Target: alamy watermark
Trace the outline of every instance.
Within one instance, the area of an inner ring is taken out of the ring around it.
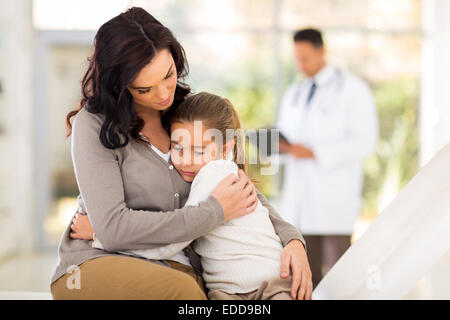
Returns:
[[[72,290],[76,289],[79,290],[81,289],[81,271],[79,266],[75,265],[71,265],[66,270],[68,274],[70,274],[66,281],[66,285],[67,289]]]
[[[243,164],[245,160],[249,164],[253,165],[259,163],[261,166],[260,171],[261,175],[273,175],[277,173],[279,169],[279,130],[274,128],[270,129],[226,129],[225,137],[220,130],[213,128],[209,128],[203,131],[203,127],[201,119],[194,121],[194,129],[193,136],[187,129],[181,128],[174,130],[171,135],[171,140],[179,142],[180,145],[186,146],[186,150],[196,146],[201,146],[205,147],[204,142],[214,143],[218,146],[222,146],[230,141],[234,141],[233,152],[233,156],[232,160],[237,164]],[[200,154],[193,152],[183,152],[183,163],[202,164],[212,160],[211,153],[207,152]],[[255,147],[246,148],[246,141]]]
[[[366,270],[367,278],[366,283],[366,287],[370,290],[380,290],[381,288],[381,271],[378,265],[369,265]]]

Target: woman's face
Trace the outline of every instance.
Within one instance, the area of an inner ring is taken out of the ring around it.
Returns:
[[[136,106],[136,111],[162,110],[166,109],[172,105],[174,98],[177,81],[177,72],[174,60],[169,50],[167,49],[161,49],[155,56],[138,74],[135,80],[127,87],[134,99]]]

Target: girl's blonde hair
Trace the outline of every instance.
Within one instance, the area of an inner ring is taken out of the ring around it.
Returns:
[[[213,129],[219,130],[226,143],[233,139],[235,143],[233,150],[233,160],[238,166],[242,170],[247,174],[247,163],[245,157],[245,139],[238,114],[231,102],[227,99],[210,93],[203,92],[189,96],[175,108],[171,108],[164,116],[168,123],[179,122],[183,121],[192,122],[198,120],[202,121],[205,127]]]

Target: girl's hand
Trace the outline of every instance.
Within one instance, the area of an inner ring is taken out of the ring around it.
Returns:
[[[83,215],[77,212],[75,216],[72,220],[71,230],[74,231],[70,233],[70,237],[74,239],[93,240],[94,231],[87,215]]]
[[[223,179],[212,192],[211,195],[215,197],[223,208],[225,219],[227,221],[247,214],[255,210],[258,202],[254,185],[245,174],[242,170],[239,170],[239,178],[232,174]]]
[[[290,269],[292,272],[292,276],[291,295],[293,299],[302,300],[312,300],[312,291],[313,287],[312,282],[312,275],[305,249],[300,240],[291,240],[282,251],[281,258],[281,278],[288,278]]]

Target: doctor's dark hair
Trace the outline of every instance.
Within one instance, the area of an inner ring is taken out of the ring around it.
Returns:
[[[314,47],[318,49],[322,47],[323,47],[324,44],[321,32],[319,30],[311,28],[306,28],[308,29],[302,29],[295,32],[293,38],[294,42],[310,42]]]
[[[210,93],[202,92],[188,97],[180,104],[167,112],[167,121],[171,124],[175,122],[193,122],[197,120],[202,121],[205,127],[209,129],[215,129],[219,130],[223,138],[224,144],[234,139],[235,144],[233,150],[233,161],[237,164],[238,168],[243,170],[246,174],[247,170],[247,164],[245,154],[245,139],[239,116],[232,103],[227,99]]]
[[[168,49],[172,56],[176,67],[178,79],[175,91],[174,101],[171,107],[180,103],[191,90],[188,85],[181,82],[188,72],[188,67],[184,50],[169,29],[142,8],[133,7],[113,18],[102,25],[95,36],[93,52],[88,60],[89,66],[82,80],[82,98],[77,109],[69,112],[66,118],[67,136],[71,136],[72,126],[70,120],[83,108],[92,113],[103,115],[103,121],[100,132],[100,140],[103,146],[110,149],[121,148],[129,143],[129,133],[134,139],[139,139],[139,132],[144,125],[144,120],[136,114],[134,100],[127,88],[137,76],[140,70],[150,62],[161,49]]]

